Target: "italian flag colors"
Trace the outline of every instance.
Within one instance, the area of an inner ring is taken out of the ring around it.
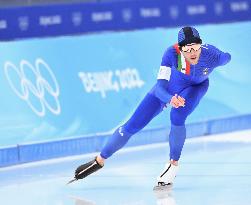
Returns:
[[[185,74],[190,75],[190,65],[181,52],[180,52],[178,44],[175,44],[174,47],[175,48],[178,55],[178,67],[177,69],[181,72]]]

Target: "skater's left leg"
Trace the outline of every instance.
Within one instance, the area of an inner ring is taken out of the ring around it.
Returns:
[[[188,88],[183,90],[180,94],[182,97],[186,99],[186,102],[185,107],[173,108],[171,109],[170,116],[171,124],[171,128],[169,136],[170,154],[170,160],[175,162],[179,160],[181,155],[181,153],[186,137],[186,131],[185,122],[187,118],[195,109],[198,105],[203,96],[205,95],[208,89],[209,83],[208,79],[200,84],[188,87]]]
[[[172,107],[170,115],[171,123],[171,128],[169,136],[170,156],[170,162],[167,163],[164,170],[158,178],[158,184],[163,185],[168,184],[172,184],[175,178],[176,174],[178,170],[178,164],[186,137],[186,131],[185,122],[188,116],[192,113],[199,103],[201,99],[205,94],[208,88],[208,79],[202,83],[198,85],[189,87],[189,88],[183,90],[179,95],[185,98],[186,102],[185,107],[173,108]]]

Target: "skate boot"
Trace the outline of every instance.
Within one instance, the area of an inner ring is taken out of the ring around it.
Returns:
[[[68,182],[68,184],[73,182],[74,181],[81,179],[82,179],[95,172],[103,167],[103,166],[98,163],[96,159],[95,157],[95,159],[91,161],[81,165],[75,170],[75,175],[74,179]]]
[[[157,184],[154,188],[154,190],[164,190],[171,189],[178,170],[178,166],[176,166],[170,163],[167,163],[163,171],[157,179]]]

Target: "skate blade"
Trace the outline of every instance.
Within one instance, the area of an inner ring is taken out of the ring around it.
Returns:
[[[154,192],[163,191],[168,191],[172,190],[173,184],[169,183],[170,184],[160,185],[156,185],[153,189]]]
[[[66,184],[66,185],[70,184],[78,180],[75,178],[71,180]]]

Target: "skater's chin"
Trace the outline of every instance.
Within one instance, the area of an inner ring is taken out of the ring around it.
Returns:
[[[194,57],[189,59],[189,63],[193,65],[197,64],[199,59],[198,57]]]

